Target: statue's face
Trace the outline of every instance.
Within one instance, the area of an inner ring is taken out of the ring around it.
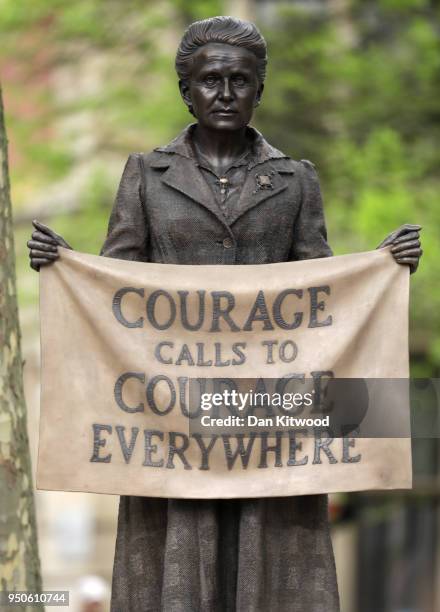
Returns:
[[[209,43],[196,51],[193,56],[193,65],[190,79],[188,84],[180,83],[181,94],[186,104],[191,106],[199,124],[211,129],[229,131],[234,131],[244,127],[250,122],[254,109],[261,97],[263,85],[259,83],[257,75],[257,59],[254,54],[246,49],[225,44]]]

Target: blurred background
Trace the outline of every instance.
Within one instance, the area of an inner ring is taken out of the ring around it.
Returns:
[[[193,20],[226,13],[255,21],[268,41],[269,67],[264,98],[253,123],[270,142],[296,159],[310,158],[317,167],[323,190],[330,243],[336,254],[374,249],[391,230],[406,222],[421,224],[424,255],[418,273],[412,278],[410,336],[412,377],[440,377],[440,170],[440,3],[435,0],[130,0],[34,0],[30,3],[0,0],[0,73],[8,131],[21,325],[22,329],[29,430],[34,467],[36,456],[39,402],[38,275],[29,269],[26,245],[34,217],[51,226],[77,250],[97,254],[103,242],[114,195],[129,152],[148,151],[171,140],[191,119],[179,97],[173,65],[175,51],[183,29]],[[407,493],[334,495],[331,499],[333,533],[343,612],[440,612],[440,448],[437,440],[417,439],[413,445],[415,488]],[[45,589],[71,589],[71,610],[108,610],[118,499],[112,496],[65,493],[36,492],[41,561]]]

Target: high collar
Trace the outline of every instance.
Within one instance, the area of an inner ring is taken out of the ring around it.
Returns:
[[[273,159],[287,159],[289,157],[269,144],[260,133],[254,128],[249,125],[246,129],[252,145],[249,168]],[[163,153],[176,154],[194,161],[195,157],[192,141],[192,135],[197,123],[189,124],[175,139],[165,146],[154,149],[155,151]]]

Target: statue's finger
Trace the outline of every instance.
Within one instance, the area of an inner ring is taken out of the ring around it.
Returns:
[[[412,232],[404,233],[402,234],[395,238],[394,237],[393,243],[398,245],[401,241],[402,242],[415,239],[419,239],[419,232],[417,231],[410,231]]]
[[[40,268],[40,266],[31,259],[30,263],[30,267],[38,272]]]
[[[34,249],[30,249],[29,257],[33,259],[38,258],[36,259],[41,258],[53,261],[59,258],[59,254],[57,253],[50,252],[46,252]]]
[[[422,228],[422,226],[414,224],[404,224],[395,230],[396,237],[397,236],[410,232],[415,231],[420,231]]]
[[[56,246],[58,243],[55,239],[50,236],[47,235],[40,231],[34,231],[32,234],[32,239],[41,242],[54,245]]]
[[[419,259],[418,257],[404,257],[402,258],[396,259],[396,262],[400,264],[409,264],[409,265],[418,263]]]
[[[57,243],[62,242],[64,241],[62,237],[59,235],[53,230],[52,229],[36,220],[33,220],[32,223],[36,229],[42,232],[43,233],[48,235],[54,239]]]
[[[416,239],[418,240],[412,240],[398,243],[391,248],[391,253],[396,253],[405,250],[409,248],[413,248],[420,247],[420,240]]]
[[[44,266],[53,263],[53,261],[45,258],[32,258],[31,261],[31,266],[35,267],[34,268],[34,269],[38,269],[42,266]],[[38,266],[38,268],[36,267],[33,266]]]
[[[35,219],[32,222],[33,226],[38,230],[55,238],[56,236],[55,232],[50,228],[44,224]]]
[[[57,252],[57,246],[53,244],[50,244],[34,240],[29,240],[27,243],[28,248],[32,249],[36,249],[40,251],[51,252]]]
[[[400,227],[409,230],[415,230],[420,231],[422,228],[423,227],[417,224],[405,224]]]
[[[400,259],[408,256],[413,257],[420,257],[423,251],[419,248],[413,248],[415,249],[410,249],[394,254],[394,258],[397,260],[401,260]]]

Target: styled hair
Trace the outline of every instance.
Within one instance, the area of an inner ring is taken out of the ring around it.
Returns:
[[[267,55],[267,48],[265,40],[254,24],[231,16],[217,16],[192,23],[185,32],[178,47],[175,63],[176,71],[180,80],[186,81],[190,78],[192,66],[192,55],[201,47],[209,43],[221,43],[244,48],[253,53],[257,59],[257,74],[259,81],[263,83],[266,75]]]

